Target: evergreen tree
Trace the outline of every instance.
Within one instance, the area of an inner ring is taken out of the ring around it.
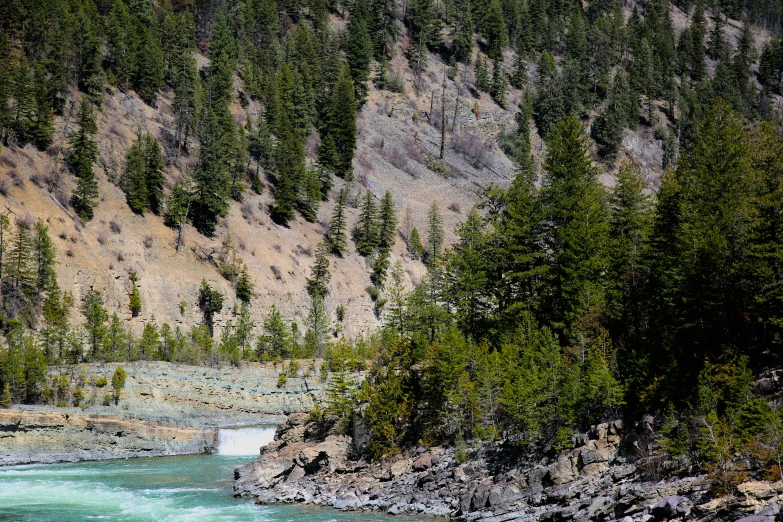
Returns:
[[[228,160],[230,156],[230,145],[233,139],[232,133],[226,133],[223,120],[224,115],[216,111],[213,106],[213,110],[208,109],[203,122],[199,140],[199,163],[193,175],[194,188],[193,196],[190,206],[190,211],[194,225],[201,232],[207,235],[212,235],[219,218],[225,216],[228,210],[231,186],[228,165]]]
[[[42,220],[38,219],[34,225],[34,229],[32,245],[32,253],[35,269],[35,278],[36,300],[40,302],[43,293],[57,286],[56,275],[54,268],[56,261],[56,248],[48,233],[48,228]]]
[[[263,323],[263,334],[258,338],[257,353],[259,358],[269,357],[270,358],[287,358],[291,357],[293,347],[290,331],[277,308],[273,305]]]
[[[506,95],[508,86],[505,74],[501,69],[501,66],[497,60],[495,60],[493,67],[491,86],[489,92],[492,97],[500,107],[505,107],[506,103]]]
[[[180,57],[171,74],[174,93],[174,98],[172,102],[172,110],[174,114],[175,138],[179,152],[187,148],[188,137],[196,130],[196,118],[199,108],[201,93],[197,65],[195,60],[187,49],[181,51]]]
[[[394,202],[391,192],[387,190],[384,195],[381,205],[380,212],[380,218],[378,234],[378,248],[391,250],[395,242],[396,232],[397,220]]]
[[[162,171],[163,167],[163,160],[160,147],[155,139],[150,134],[139,132],[136,140],[126,154],[126,162],[122,184],[130,208],[135,212],[141,214],[149,207],[153,212],[158,213],[162,205],[164,178]]]
[[[326,296],[328,292],[328,285],[331,277],[329,270],[329,261],[327,257],[328,251],[327,246],[323,243],[319,243],[316,252],[315,261],[311,271],[311,277],[307,279],[307,291],[311,298],[321,297],[322,298]]]
[[[251,280],[246,266],[243,267],[237,279],[235,287],[237,298],[242,302],[246,304],[249,303],[253,296],[254,285]]]
[[[34,297],[36,293],[36,268],[35,259],[33,256],[33,239],[28,225],[23,222],[17,222],[16,234],[13,239],[9,253],[7,276],[14,289],[17,294],[17,298],[21,299]],[[10,296],[5,296],[6,299]]]
[[[548,141],[548,153],[544,168],[546,172],[542,186],[541,197],[545,223],[544,238],[548,254],[550,294],[547,299],[548,314],[552,324],[559,328],[569,329],[579,314],[595,306],[602,307],[605,300],[605,279],[608,262],[607,239],[609,222],[605,194],[596,179],[597,170],[590,159],[583,127],[574,116],[554,126]]]
[[[132,290],[129,299],[129,306],[131,313],[132,317],[137,317],[141,311],[142,307],[142,302],[140,293],[135,283],[133,283]]]
[[[502,59],[502,55],[508,41],[508,30],[505,23],[503,12],[500,0],[490,0],[487,11],[484,15],[481,27],[481,33],[487,41],[487,53],[489,57],[494,60]]]
[[[272,217],[277,223],[285,224],[293,217],[294,209],[298,201],[298,188],[305,173],[304,143],[293,127],[287,111],[280,113],[277,124],[276,136],[278,141],[275,151],[275,161],[277,173],[277,178],[274,193],[275,202],[272,208]],[[350,98],[353,99],[352,89]]]
[[[134,72],[135,72],[133,84],[135,89],[143,100],[152,106],[156,106],[155,99],[158,92],[162,89],[164,82],[164,68],[163,55],[159,41],[150,29],[136,23],[135,36],[137,40]]]
[[[346,249],[346,228],[347,222],[345,204],[346,206],[347,194],[346,189],[341,189],[335,202],[335,206],[328,230],[326,239],[330,250],[334,255],[342,256]]]
[[[637,306],[641,302],[642,278],[642,256],[649,231],[651,207],[649,197],[645,194],[646,184],[644,177],[638,165],[626,162],[621,165],[617,175],[617,180],[610,197],[611,214],[609,231],[610,247],[610,267],[607,314],[613,320],[621,321],[621,329],[631,330],[638,324],[640,311]]]
[[[213,325],[214,315],[222,311],[223,306],[224,296],[217,290],[213,289],[206,280],[202,280],[199,292],[198,301],[198,305],[203,315],[204,324],[207,328],[211,338],[214,334],[213,329]]]
[[[77,179],[76,188],[73,194],[72,201],[74,208],[81,218],[87,220],[92,219],[94,213],[95,201],[98,196],[98,185],[92,167],[98,155],[98,149],[93,137],[97,130],[91,104],[88,100],[83,100],[76,123],[78,128],[70,137],[70,146],[68,160],[70,167]]]
[[[332,168],[339,177],[348,180],[353,179],[353,159],[356,147],[357,132],[356,121],[356,105],[354,101],[353,86],[349,70],[344,66],[335,85],[326,119],[325,136],[324,141],[319,152],[319,160],[322,164]]]
[[[457,0],[455,3],[455,31],[453,41],[455,48],[454,50],[456,59],[467,64],[469,63],[473,52],[473,35],[474,31],[472,13],[471,0]]]
[[[82,297],[80,310],[85,318],[84,326],[88,348],[92,360],[97,360],[99,352],[104,342],[107,333],[106,322],[108,318],[108,314],[103,305],[103,298],[101,292],[90,288],[90,291]]]
[[[429,267],[437,264],[441,257],[444,240],[443,221],[437,203],[433,201],[428,212],[427,246],[425,252],[425,260]]]
[[[353,234],[354,241],[356,245],[357,251],[360,255],[366,257],[370,255],[378,244],[378,210],[372,192],[367,189],[362,205],[358,222]]]
[[[365,0],[358,0],[353,3],[351,10],[351,17],[347,28],[346,49],[347,60],[354,86],[356,106],[361,107],[366,100],[371,61],[373,53],[372,43],[367,22],[369,16]]]
[[[79,88],[91,97],[97,99],[98,94],[103,86],[104,78],[101,64],[102,60],[101,44],[98,34],[98,29],[95,25],[100,18],[93,3],[86,3],[77,11],[75,41],[77,50],[76,61],[76,72]]]
[[[481,54],[479,54],[478,58],[475,65],[475,74],[476,88],[480,91],[486,92],[489,91],[491,86],[489,73],[488,73],[486,65]]]
[[[715,20],[713,29],[710,34],[709,43],[707,49],[707,56],[716,61],[725,60],[728,56],[728,47],[726,42],[724,28],[725,22],[719,11],[714,17]]]

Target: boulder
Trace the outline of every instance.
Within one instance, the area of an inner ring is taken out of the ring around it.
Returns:
[[[559,485],[572,481],[576,476],[576,471],[570,458],[562,454],[558,460],[547,467],[550,479],[554,485]]]
[[[413,471],[423,471],[431,468],[433,464],[432,460],[432,454],[428,452],[422,454],[414,461],[413,466]]]
[[[390,473],[393,478],[399,477],[400,476],[409,470],[409,465],[410,467],[409,461],[400,460],[400,461],[395,462],[391,465],[390,469]]]
[[[655,504],[651,509],[651,513],[655,518],[657,520],[667,520],[677,518],[686,515],[689,511],[685,498],[675,495],[664,499]]]

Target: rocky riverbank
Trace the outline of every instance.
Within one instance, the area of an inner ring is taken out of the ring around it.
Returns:
[[[468,462],[458,464],[452,449],[422,447],[379,464],[351,459],[360,441],[333,431],[322,431],[304,415],[296,414],[278,427],[275,441],[261,451],[259,458],[236,471],[234,489],[236,496],[255,497],[259,503],[306,503],[350,510],[380,511],[392,514],[416,513],[474,522],[543,521],[600,521],[647,522],[668,520],[770,522],[778,521],[783,494],[783,483],[749,482],[740,485],[734,495],[715,498],[709,494],[709,481],[702,476],[650,481],[643,460],[627,455],[622,443],[623,426],[621,421],[595,426],[589,433],[573,437],[574,450],[524,466],[502,449],[477,455]]]
[[[308,411],[322,390],[316,371],[306,372],[313,361],[300,361],[301,374],[289,376],[285,385],[278,387],[279,365],[254,363],[219,368],[180,365],[166,362],[103,363],[50,367],[49,381],[66,375],[71,390],[81,389],[84,398],[78,407],[30,406],[16,405],[10,410],[0,410],[0,465],[65,462],[86,460],[208,453],[217,451],[217,427],[236,425],[266,425],[281,422],[288,413]],[[99,385],[100,381],[110,382],[113,373],[120,364],[127,372],[126,384],[118,404],[106,399],[112,392],[110,385]]]
[[[66,462],[123,458],[212,453],[217,449],[218,432],[217,428],[197,428],[165,425],[144,421],[114,417],[95,417],[91,415],[10,410],[0,410],[0,465]]]

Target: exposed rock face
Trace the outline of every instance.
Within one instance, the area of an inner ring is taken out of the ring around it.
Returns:
[[[71,366],[51,367],[50,374],[64,373],[70,377],[71,383],[80,378],[87,382],[93,382],[103,376],[109,383],[116,368],[119,364],[126,370],[127,378],[119,406],[101,406],[104,395],[111,393],[110,387],[97,388],[92,385],[85,386],[84,394],[89,404],[84,412],[96,415],[110,415],[156,421],[168,424],[199,426],[207,424],[257,423],[262,415],[268,423],[268,416],[278,416],[273,422],[279,422],[289,413],[309,411],[313,406],[313,398],[321,392],[322,384],[316,376],[318,371],[311,371],[311,377],[301,376],[313,364],[312,360],[300,361],[300,376],[290,375],[285,386],[277,387],[277,381],[282,367],[267,363],[243,363],[241,367],[227,366],[219,367],[191,366],[165,362],[96,363]],[[82,410],[72,409],[76,414]]]
[[[113,417],[94,417],[89,415],[9,410],[0,410],[0,465],[9,465],[35,463],[71,462],[86,460],[210,453],[217,449],[217,429],[169,426],[143,421]]]
[[[737,495],[712,500],[708,493],[710,483],[703,477],[687,477],[658,482],[643,482],[634,463],[624,456],[620,446],[623,425],[619,421],[595,426],[590,433],[574,437],[574,449],[553,460],[525,466],[513,460],[486,454],[462,464],[456,464],[453,450],[441,448],[421,448],[389,461],[374,463],[351,459],[352,439],[332,432],[319,433],[304,415],[292,415],[277,431],[275,442],[263,449],[258,460],[236,470],[234,490],[237,496],[255,497],[259,503],[309,503],[347,510],[383,511],[392,514],[412,513],[446,517],[457,520],[489,522],[524,521],[620,521],[624,522],[703,521],[732,521],[744,517],[743,522],[775,522],[783,499],[783,483],[752,482],[740,485]]]
[[[0,410],[0,465],[40,462],[61,462],[151,456],[208,453],[216,449],[217,426],[272,424],[280,421],[288,413],[307,411],[312,407],[314,394],[321,393],[321,384],[318,378],[289,376],[286,386],[278,388],[277,382],[280,369],[271,364],[245,364],[240,367],[218,368],[180,365],[166,362],[121,363],[128,375],[119,405],[102,406],[104,397],[112,392],[109,386],[99,388],[93,384],[103,376],[108,382],[119,363],[50,367],[50,375],[66,374],[71,382],[84,381],[85,403],[82,408],[56,408],[49,406],[15,406],[15,410]],[[299,361],[303,370],[313,361]]]

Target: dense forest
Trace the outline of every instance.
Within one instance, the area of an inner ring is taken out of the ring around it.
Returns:
[[[603,419],[657,413],[665,450],[694,468],[712,472],[717,484],[728,485],[750,472],[782,473],[783,419],[775,404],[754,393],[754,375],[780,363],[783,321],[783,144],[778,109],[783,81],[780,1],[676,2],[689,21],[676,31],[667,0],[634,3],[525,0],[356,0],[352,2],[276,0],[10,0],[0,11],[0,130],[3,145],[50,148],[56,120],[67,120],[69,132],[61,170],[45,180],[51,192],[71,175],[76,182],[69,204],[82,220],[90,220],[97,204],[95,117],[107,87],[134,91],[153,108],[162,93],[172,93],[175,125],[164,144],[140,130],[118,181],[133,212],[158,215],[175,230],[190,222],[209,237],[231,204],[249,191],[272,191],[271,217],[283,226],[298,215],[312,222],[322,201],[333,197],[336,207],[306,286],[312,306],[303,331],[272,308],[258,335],[247,315],[255,286],[227,249],[221,270],[235,285],[239,306],[218,342],[213,340],[212,317],[223,309],[223,296],[204,281],[197,300],[204,322],[186,332],[150,321],[137,339],[116,313],[110,317],[96,289],[77,302],[58,286],[53,269],[56,257],[45,222],[6,214],[0,218],[0,265],[4,342],[0,352],[0,385],[4,403],[50,400],[45,365],[64,362],[160,359],[196,364],[326,356],[333,376],[325,412],[341,420],[346,430],[358,402],[372,435],[368,450],[377,459],[418,441],[455,444],[461,452],[477,441],[502,439],[542,451],[569,447],[571,434]],[[457,242],[447,246],[439,206],[433,202],[426,231],[400,230],[391,193],[379,205],[368,191],[354,233],[347,230],[344,190],[334,190],[334,176],[351,181],[357,137],[356,117],[372,89],[402,89],[389,58],[404,53],[415,76],[423,73],[436,54],[458,75],[505,107],[509,85],[525,91],[513,126],[498,140],[517,166],[511,187],[488,186],[456,232]],[[370,296],[386,326],[368,337],[338,341],[342,313],[334,322],[325,308],[330,263],[339,263],[352,238],[356,251],[372,260]],[[659,191],[652,195],[637,164],[616,162],[624,129],[650,128],[663,144],[665,173]],[[405,288],[402,267],[389,256],[398,235],[427,267],[427,276],[415,289]],[[195,157],[194,166],[167,192],[162,171],[169,153]],[[254,101],[264,109],[259,117],[239,126],[231,111]],[[143,307],[132,275],[128,307],[134,316]],[[320,137],[316,161],[306,160],[305,145],[315,131]],[[742,20],[736,43],[725,35],[727,19]],[[361,387],[347,374],[373,360]],[[533,133],[545,141],[544,158],[532,155]],[[613,172],[616,182],[609,191],[598,182],[601,172]],[[70,308],[78,306],[85,322],[69,325]],[[756,37],[763,29],[772,35],[759,48]]]

